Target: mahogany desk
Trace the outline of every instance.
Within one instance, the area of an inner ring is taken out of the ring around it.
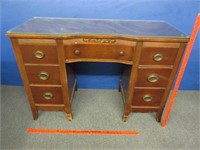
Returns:
[[[120,20],[75,19],[53,18],[33,18],[7,32],[7,36],[10,37],[20,71],[27,94],[34,120],[38,118],[38,110],[50,110],[48,111],[62,110],[66,112],[68,120],[72,120],[71,105],[73,95],[77,88],[76,75],[73,68],[74,62],[112,62],[125,64],[120,77],[119,86],[119,91],[121,92],[124,103],[124,109],[123,120],[125,122],[130,112],[156,112],[156,119],[159,123],[173,82],[181,59],[185,48],[189,38],[181,32],[176,29],[165,22],[161,21],[142,21]]]

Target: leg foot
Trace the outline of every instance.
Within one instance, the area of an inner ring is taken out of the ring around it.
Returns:
[[[121,92],[121,84],[120,86],[121,82],[120,81],[118,88],[118,92]]]
[[[128,115],[126,115],[124,114],[122,118],[122,121],[125,122],[127,121]]]
[[[32,110],[32,115],[34,120],[37,120],[38,118],[38,111],[36,110]]]
[[[77,83],[76,83],[75,87],[75,91],[77,91],[78,90]]]
[[[72,121],[73,118],[71,112],[70,114],[66,114],[68,120],[71,121]]]
[[[157,122],[161,122],[161,115],[158,111],[156,114],[156,120]]]

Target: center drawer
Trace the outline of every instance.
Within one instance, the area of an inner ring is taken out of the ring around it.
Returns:
[[[114,59],[118,60],[118,59],[122,60],[131,61],[133,56],[133,47],[120,45],[116,46],[116,45],[109,46],[111,45],[103,45],[99,44],[93,45],[95,44],[89,45],[91,44],[84,44],[86,45],[80,44],[82,45],[70,45],[65,47],[65,53],[66,59]]]
[[[115,61],[117,62],[124,61],[132,63],[134,48],[135,50],[135,45],[136,43],[132,41],[120,40],[110,40],[114,42],[112,42],[106,41],[109,39],[97,39],[99,40],[90,39],[86,40],[82,39],[77,39],[73,40],[66,40],[64,41],[65,49],[65,53],[66,61],[92,61],[92,60],[99,61],[103,60],[106,61],[106,60],[111,61]]]

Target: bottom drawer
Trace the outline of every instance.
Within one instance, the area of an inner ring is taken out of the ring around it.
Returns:
[[[134,94],[132,102],[132,106],[160,106],[160,104],[162,100],[165,90],[163,89],[135,89],[134,92]]]
[[[62,94],[61,87],[31,87],[32,95],[35,103],[38,104],[63,104],[63,99]]]

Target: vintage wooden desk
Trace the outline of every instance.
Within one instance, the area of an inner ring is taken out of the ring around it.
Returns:
[[[74,62],[112,62],[125,64],[121,76],[119,83],[119,90],[122,94],[124,102],[124,109],[123,120],[125,122],[130,112],[156,112],[156,118],[158,122],[161,120],[162,113],[164,108],[173,82],[181,59],[185,48],[189,38],[185,35],[165,22],[161,21],[142,21],[108,20],[86,19],[43,18],[33,18],[7,32],[7,36],[11,38],[12,45],[15,52],[18,65],[25,87],[34,119],[38,119],[38,110],[50,110],[48,111],[62,110],[66,112],[68,120],[72,120],[71,105],[73,95],[77,88],[76,75],[73,68]]]

